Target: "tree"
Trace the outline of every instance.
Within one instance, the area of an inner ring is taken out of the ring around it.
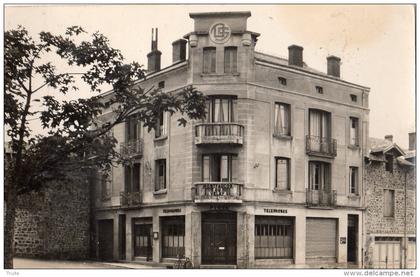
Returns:
[[[4,118],[7,134],[10,138],[13,154],[11,161],[5,172],[5,257],[4,268],[13,268],[13,245],[15,214],[16,209],[15,205],[18,195],[40,189],[46,181],[68,178],[69,174],[78,170],[107,169],[117,163],[129,162],[115,150],[116,140],[109,131],[117,124],[124,122],[129,116],[136,115],[150,131],[155,128],[160,112],[180,113],[179,124],[185,126],[188,119],[201,119],[205,114],[205,96],[194,88],[189,87],[175,93],[168,93],[153,87],[144,89],[136,85],[136,81],[145,77],[145,72],[137,62],[126,63],[120,51],[111,47],[107,38],[103,35],[97,32],[89,36],[80,26],[68,27],[64,35],[54,35],[48,32],[41,32],[36,42],[24,27],[4,32],[5,61],[4,76],[5,85],[4,98]],[[106,122],[98,122],[92,119],[100,115],[105,103],[101,97],[95,96],[90,98],[67,101],[59,101],[56,96],[76,92],[80,89],[76,84],[76,77],[80,77],[82,82],[87,85],[92,93],[100,92],[100,86],[111,85],[114,92],[108,104],[113,105],[114,117]],[[45,62],[45,56],[55,54],[56,60],[64,60],[69,66],[84,71],[79,73],[61,72],[53,62]],[[34,135],[28,125],[28,119],[31,115],[37,117],[48,131],[47,135]],[[56,94],[36,98],[45,87],[53,88]],[[38,111],[33,111],[34,105],[43,107]]]

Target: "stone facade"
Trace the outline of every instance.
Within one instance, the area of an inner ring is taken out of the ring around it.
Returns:
[[[86,180],[81,177],[71,183],[49,183],[39,192],[33,192],[25,195],[19,196],[16,213],[15,232],[15,250],[16,256],[21,257],[60,259],[85,259],[89,257],[90,237],[90,201],[89,186]]]

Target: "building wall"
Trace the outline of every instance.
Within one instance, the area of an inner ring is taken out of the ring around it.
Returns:
[[[83,259],[89,257],[90,237],[90,214],[89,187],[87,182],[82,178],[72,183],[49,183],[40,192],[19,196],[16,214],[15,231],[15,250],[16,256],[23,257],[29,257],[57,259]]]

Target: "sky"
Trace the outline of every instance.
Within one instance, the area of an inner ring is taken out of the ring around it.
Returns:
[[[151,29],[155,27],[159,28],[159,49],[162,53],[162,68],[172,63],[172,42],[193,30],[193,21],[189,16],[189,12],[232,11],[251,11],[251,16],[248,20],[248,30],[260,33],[256,47],[257,51],[287,58],[289,45],[296,44],[304,47],[303,59],[310,67],[326,72],[326,57],[330,55],[340,56],[342,62],[341,71],[342,79],[371,88],[369,99],[370,117],[370,136],[381,138],[391,133],[396,143],[404,148],[408,148],[408,133],[415,131],[415,12],[413,5],[230,5],[179,5],[68,5],[6,6],[4,16],[5,30],[13,29],[22,24],[34,38],[41,31],[49,31],[56,34],[63,34],[66,27],[76,25],[81,26],[90,33],[99,31],[109,38],[112,47],[120,49],[127,61],[134,61],[147,65],[146,55],[150,50]],[[77,93],[67,95],[66,99],[92,96],[88,91],[82,90]],[[34,132],[42,133],[41,126],[33,119],[30,124]],[[47,89],[42,94],[51,94],[55,92]],[[66,69],[65,65],[61,64],[62,68]]]

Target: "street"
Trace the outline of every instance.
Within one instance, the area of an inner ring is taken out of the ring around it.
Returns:
[[[134,263],[105,262],[87,261],[73,261],[51,260],[30,259],[24,258],[14,258],[14,268],[17,269],[131,269],[152,269],[153,267],[145,265]]]

